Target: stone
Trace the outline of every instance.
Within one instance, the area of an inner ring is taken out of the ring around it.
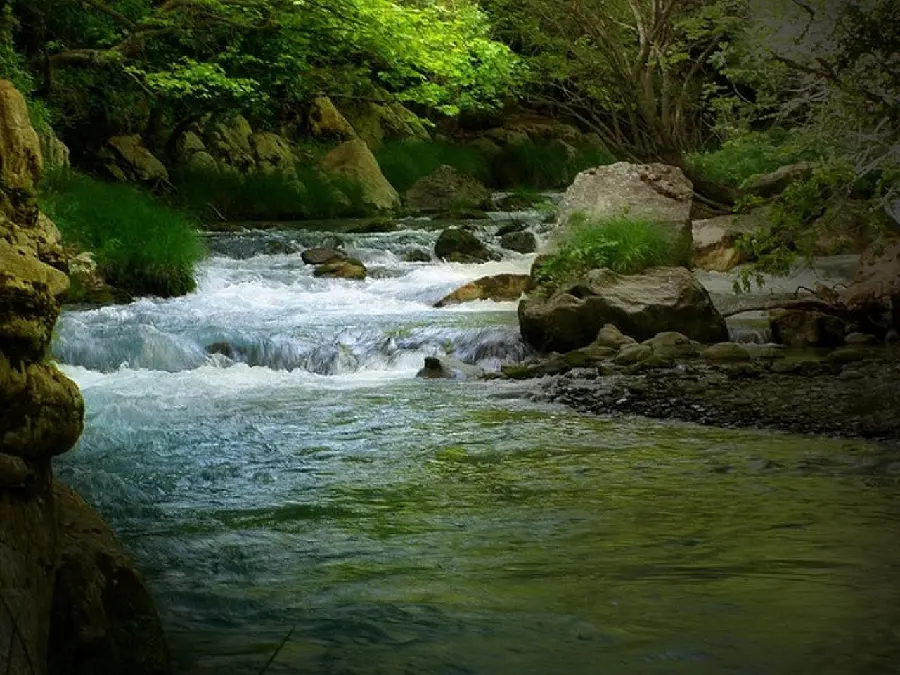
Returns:
[[[500,238],[500,244],[503,248],[524,254],[533,253],[537,247],[537,240],[533,233],[525,231],[513,232],[505,234]]]
[[[656,222],[664,226],[670,233],[679,264],[690,265],[692,257],[692,232],[690,216],[693,202],[693,186],[679,168],[662,164],[637,165],[623,162],[592,168],[578,174],[560,204],[558,226],[564,228],[575,214],[582,214],[590,220],[601,220],[625,217]]]
[[[144,581],[107,524],[71,489],[57,484],[54,491],[60,537],[59,563],[56,568],[50,631],[49,675],[92,675],[102,673],[128,673],[144,675],[169,675],[172,671],[168,650],[154,602]]]
[[[97,263],[92,252],[82,252],[70,258],[69,265],[70,288],[66,298],[66,303],[73,303],[108,304],[113,302],[116,296],[116,292],[106,281],[100,271]]]
[[[480,367],[465,363],[447,356],[434,356],[425,358],[425,364],[422,370],[416,376],[425,379],[449,379],[464,380],[479,379],[484,376],[484,370]],[[443,374],[438,375],[439,372]]]
[[[679,359],[693,358],[699,355],[701,351],[701,347],[695,342],[685,335],[676,331],[664,331],[643,342],[652,349],[655,356],[669,361]]]
[[[427,176],[419,179],[405,194],[407,207],[413,211],[423,213],[448,212],[471,209],[485,210],[491,208],[490,192],[475,179],[448,165],[442,165]]]
[[[703,270],[725,272],[744,262],[745,258],[741,251],[735,246],[740,236],[752,234],[765,225],[769,212],[762,209],[746,214],[720,216],[709,219],[692,221],[693,263],[695,267]]]
[[[619,366],[630,366],[646,360],[653,356],[653,350],[651,346],[644,344],[639,344],[624,347],[615,358],[614,363]]]
[[[400,196],[384,176],[374,156],[365,142],[359,139],[354,139],[343,143],[332,150],[322,159],[321,166],[326,172],[343,176],[357,182],[362,189],[362,198],[365,203],[379,210],[388,210],[400,207]]]
[[[295,157],[288,141],[281,136],[271,132],[258,132],[251,135],[249,140],[255,161],[255,170],[265,173],[279,172],[291,176],[296,176]]]
[[[519,306],[519,322],[524,341],[540,351],[570,351],[591,343],[606,324],[612,324],[639,340],[646,340],[664,331],[679,331],[692,340],[707,343],[726,341],[729,335],[724,320],[714,307],[708,293],[689,271],[683,268],[657,268],[640,275],[620,275],[606,269],[592,270],[575,282],[552,291],[539,288],[523,299]]]
[[[373,101],[366,101],[344,108],[342,112],[357,134],[371,149],[376,150],[387,140],[430,140],[430,134],[421,120],[399,102],[389,102],[390,95],[379,91],[379,96],[384,100],[379,102]]]
[[[614,324],[606,324],[601,328],[592,344],[608,347],[618,350],[624,347],[637,344],[634,338],[624,335]]]
[[[826,356],[826,361],[832,364],[842,365],[867,360],[873,356],[873,350],[867,347],[858,345],[854,346],[848,346],[842,347],[831,352]]]
[[[355,280],[364,280],[367,275],[367,270],[363,263],[358,260],[351,258],[346,258],[341,260],[337,260],[323,264],[317,266],[313,273],[315,277],[322,277]]]
[[[320,265],[347,259],[347,254],[339,249],[324,247],[317,247],[302,251],[301,258],[304,263],[312,265]]]
[[[713,362],[728,363],[751,361],[751,355],[749,351],[741,345],[731,342],[721,342],[713,345],[705,349],[702,353],[702,357],[706,360]]]
[[[254,170],[256,163],[256,159],[251,140],[254,131],[245,117],[237,115],[225,120],[206,125],[203,136],[204,144],[208,152],[216,161],[218,165],[231,168],[243,172],[248,172]]]
[[[841,318],[820,312],[794,309],[775,311],[770,320],[770,324],[773,342],[795,347],[832,347],[844,345],[845,323]]]
[[[0,490],[12,488],[23,488],[27,487],[29,483],[36,479],[33,472],[22,458],[10,455],[0,454]]]
[[[132,135],[116,136],[108,139],[98,156],[104,161],[107,170],[115,179],[147,184],[169,183],[169,174],[162,162],[158,159],[143,145],[143,141],[139,135]]]
[[[52,128],[47,127],[38,134],[43,163],[45,169],[61,168],[68,168],[71,166],[70,151],[67,145],[61,141],[55,133]]]
[[[534,285],[530,275],[506,274],[482,277],[459,288],[436,303],[434,307],[438,308],[480,300],[488,300],[497,302],[516,301]]]
[[[761,175],[752,180],[746,188],[747,192],[756,196],[767,198],[774,197],[780,194],[793,183],[807,180],[812,176],[814,165],[808,162],[801,162],[781,167],[773,173]]]
[[[880,344],[880,341],[877,336],[865,333],[854,332],[846,335],[844,339],[846,345],[851,346],[872,346]]]
[[[334,105],[329,97],[317,97],[311,102],[308,117],[308,126],[311,135],[316,138],[343,141],[354,139],[357,135],[353,127]]]
[[[39,138],[31,124],[26,101],[8,80],[0,80],[0,181],[8,189],[19,188],[30,191],[35,187],[41,176],[43,167]]]
[[[470,232],[460,228],[446,228],[439,236],[435,244],[434,253],[437,258],[443,260],[478,263],[490,261],[494,257],[483,242]]]
[[[432,257],[428,251],[421,249],[413,249],[406,252],[403,256],[403,261],[410,263],[428,263],[432,261]]]
[[[900,330],[900,242],[884,246],[872,246],[862,254],[851,284],[840,293],[840,301],[852,313],[863,318],[871,318],[876,325],[886,323],[895,330]]]

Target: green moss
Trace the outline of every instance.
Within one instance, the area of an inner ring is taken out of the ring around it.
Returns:
[[[151,197],[128,185],[106,183],[72,171],[58,169],[49,173],[42,184],[39,197],[41,207],[59,227],[65,243],[77,248],[94,252],[102,274],[110,284],[131,295],[154,295],[168,297],[190,292],[195,286],[193,274],[195,264],[202,258],[204,251],[198,232],[185,217],[171,210]]]

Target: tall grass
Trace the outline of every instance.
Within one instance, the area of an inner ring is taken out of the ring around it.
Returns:
[[[727,140],[717,149],[688,155],[688,160],[694,168],[710,180],[740,188],[755,176],[770,173],[783,166],[801,161],[818,159],[819,155],[814,148],[799,143],[796,137],[783,130],[771,130],[764,132],[746,132],[738,134]]]
[[[362,187],[351,180],[338,176],[328,176],[311,167],[298,163],[294,175],[281,172],[264,173],[260,172],[242,173],[212,169],[193,169],[183,167],[172,172],[172,180],[176,188],[173,205],[190,213],[202,222],[209,223],[220,219],[257,221],[270,220],[301,220],[319,218],[354,217],[368,215],[371,209],[364,203]]]
[[[615,160],[606,151],[592,146],[573,148],[559,141],[530,141],[506,145],[491,161],[491,183],[496,187],[503,189],[521,188],[542,189],[558,189],[568,187],[578,173],[591,167],[610,164]]]
[[[428,175],[442,165],[448,165],[484,183],[490,181],[489,160],[474,147],[433,141],[411,140],[403,140],[384,144],[376,153],[376,158],[385,177],[402,194],[421,178]]]
[[[537,281],[558,286],[593,269],[606,268],[622,274],[637,274],[654,267],[676,264],[677,254],[671,236],[664,227],[652,221],[621,218],[602,220],[590,220],[582,214],[575,214],[570,221],[567,232],[559,243],[558,250],[541,263],[536,272]]]
[[[104,278],[113,286],[132,295],[178,296],[195,289],[194,266],[205,253],[199,234],[186,218],[161,204],[150,196],[128,185],[103,182],[69,170],[57,169],[48,173],[40,187],[39,200],[41,207],[59,227],[64,243],[93,252]]]

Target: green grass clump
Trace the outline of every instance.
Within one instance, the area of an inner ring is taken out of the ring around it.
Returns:
[[[602,149],[592,146],[577,148],[572,153],[572,147],[558,141],[531,141],[508,144],[491,161],[491,183],[501,189],[521,188],[540,189],[556,189],[568,187],[578,173],[591,167],[610,164],[614,159]]]
[[[448,165],[484,183],[490,180],[489,163],[486,157],[473,147],[432,141],[412,140],[404,140],[387,143],[377,151],[376,158],[386,178],[399,192],[404,193],[419,179],[428,175],[442,165]]]
[[[676,253],[671,236],[663,226],[651,221],[622,218],[603,220],[590,220],[582,214],[574,214],[557,251],[540,264],[536,271],[538,282],[554,285],[565,283],[593,269],[606,268],[622,274],[638,274],[652,267],[676,264]]]
[[[756,176],[773,172],[782,166],[806,160],[816,160],[818,156],[814,149],[804,146],[797,142],[797,137],[791,137],[786,131],[773,130],[765,132],[745,132],[734,136],[723,143],[718,149],[689,155],[688,160],[692,166],[707,178],[713,181],[740,188],[750,179]]]
[[[326,175],[312,167],[298,163],[294,174],[279,172],[264,173],[260,172],[242,173],[212,169],[195,169],[183,167],[172,172],[172,181],[176,188],[173,205],[190,213],[202,222],[208,223],[225,218],[232,221],[303,220],[318,218],[358,217],[368,215],[371,209],[363,202],[363,188],[353,181],[339,176]]]
[[[58,169],[49,173],[42,182],[39,197],[40,206],[57,225],[65,243],[79,249],[93,252],[101,272],[108,283],[130,295],[172,297],[190,292],[195,288],[194,267],[205,253],[199,234],[186,218],[161,204],[150,196],[128,185],[108,183],[68,170]]]

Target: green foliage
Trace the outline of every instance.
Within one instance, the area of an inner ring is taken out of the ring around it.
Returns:
[[[488,160],[475,148],[436,141],[406,140],[386,143],[375,154],[384,175],[397,190],[403,193],[421,178],[428,175],[442,165],[448,165],[482,182],[487,182],[490,177]]]
[[[688,154],[688,160],[691,165],[708,179],[736,187],[740,187],[753,177],[772,172],[783,166],[805,160],[816,160],[821,151],[810,147],[794,134],[782,129],[776,129],[765,132],[739,132],[734,134],[713,151]]]
[[[194,266],[204,255],[204,248],[194,227],[182,216],[165,207],[149,196],[127,185],[106,183],[67,170],[53,170],[42,181],[39,199],[41,207],[57,224],[67,245],[94,253],[104,278],[113,286],[133,295],[175,296],[190,292],[196,286],[193,276]]]
[[[590,220],[582,214],[575,214],[570,221],[567,231],[556,252],[538,267],[536,275],[539,282],[555,286],[567,282],[592,269],[607,268],[622,274],[638,274],[652,267],[675,264],[675,253],[671,237],[661,225],[650,221],[621,218],[605,220]]]
[[[202,222],[210,223],[223,217],[232,220],[264,221],[269,220],[301,220],[319,218],[353,217],[367,215],[370,210],[363,201],[361,186],[343,177],[326,175],[309,166],[298,163],[295,174],[254,172],[245,174],[232,171],[204,170],[181,168],[172,172],[172,180],[177,189],[172,205],[191,214]]]
[[[550,189],[568,187],[578,173],[588,168],[612,163],[613,158],[606,152],[591,145],[576,149],[573,154],[571,146],[559,141],[530,141],[508,144],[491,160],[491,182],[494,186],[504,189],[519,187],[534,189]]]

